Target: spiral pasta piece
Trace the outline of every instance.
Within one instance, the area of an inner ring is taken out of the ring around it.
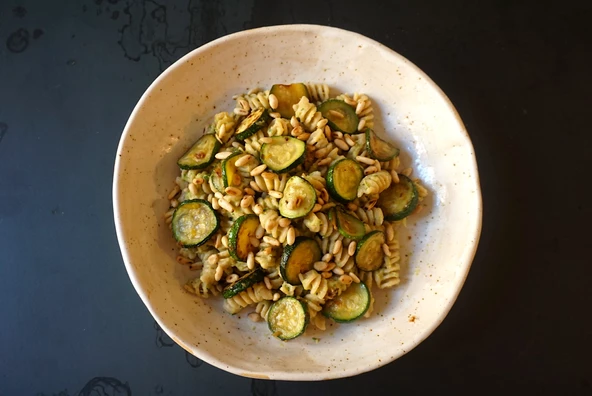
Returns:
[[[263,320],[267,320],[267,316],[270,308],[272,304],[272,302],[268,300],[265,300],[258,302],[256,307],[256,311],[260,316]]]
[[[215,115],[214,119],[213,128],[216,136],[220,142],[225,143],[233,136],[235,129],[236,121],[234,117],[230,113],[224,112],[220,112]]]
[[[313,294],[322,299],[326,297],[328,290],[327,280],[320,275],[317,271],[313,269],[303,274],[299,274],[299,278],[302,284],[303,288]]]
[[[382,209],[378,207],[374,207],[373,209],[369,210],[365,210],[360,207],[355,211],[355,215],[363,222],[371,226],[379,226],[383,224],[384,220],[384,215]]]
[[[292,129],[290,122],[286,119],[280,118],[275,118],[270,124],[267,130],[266,135],[270,137],[277,136],[285,136],[289,135]]]
[[[303,96],[297,104],[292,106],[295,112],[295,117],[299,119],[301,124],[303,125],[306,131],[311,132],[315,131],[317,129],[317,125],[323,118],[321,113],[317,111],[317,107],[312,103],[310,103],[307,97]]]
[[[385,256],[383,266],[374,272],[374,279],[378,287],[382,289],[392,287],[398,285],[400,282],[399,270],[400,272],[400,259],[399,244],[397,238],[392,241],[386,243],[389,248],[390,254],[391,255]]]
[[[362,180],[358,188],[358,197],[362,197],[364,195],[376,195],[387,189],[391,185],[392,178],[389,172],[385,171],[381,171],[365,176]]]
[[[326,101],[330,96],[330,92],[328,84],[312,83],[305,83],[311,100],[315,102],[319,102]]]
[[[236,96],[237,106],[234,113],[245,115],[241,112],[237,112],[237,109],[241,109],[247,111],[254,110],[262,108],[270,109],[269,98],[269,90],[254,93],[250,93]]]
[[[264,282],[260,282],[240,293],[230,298],[224,300],[223,308],[228,312],[232,314],[235,314],[239,312],[248,305],[254,304],[264,300],[273,300],[273,292],[265,286]]]
[[[198,277],[187,282],[184,286],[185,290],[192,294],[194,294],[202,298],[209,298],[210,294],[215,296],[219,294],[218,288],[214,285],[207,285],[202,282]]]

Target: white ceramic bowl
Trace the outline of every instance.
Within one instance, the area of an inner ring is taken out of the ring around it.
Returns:
[[[339,29],[312,25],[290,25],[256,29],[226,36],[194,50],[170,67],[149,87],[136,106],[123,132],[116,157],[113,190],[114,213],[118,239],[127,271],[134,286],[156,321],[175,342],[202,360],[227,371],[248,377],[293,380],[320,380],[351,376],[374,369],[390,362],[414,348],[440,324],[453,304],[465,280],[478,243],[481,223],[481,196],[474,152],[463,123],[445,94],[420,70],[406,59],[384,46],[361,35]],[[253,88],[299,81],[328,83],[334,92],[365,92],[373,99],[379,128],[402,148],[404,161],[411,165],[430,191],[427,210],[410,220],[403,239],[402,283],[397,288],[378,292],[373,317],[347,325],[334,325],[325,332],[307,331],[306,335],[287,343],[274,339],[264,323],[254,324],[243,314],[234,317],[223,312],[220,298],[203,300],[187,294],[181,287],[192,275],[175,262],[176,247],[162,216],[168,206],[167,195],[178,172],[175,161],[201,133],[203,127],[217,111],[233,109],[232,95]]]

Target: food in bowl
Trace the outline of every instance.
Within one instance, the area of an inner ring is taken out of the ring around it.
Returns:
[[[270,90],[250,92],[236,96],[236,107],[232,113],[220,111],[198,140],[177,162],[181,173],[168,197],[171,206],[164,216],[180,248],[177,260],[200,273],[184,286],[190,293],[203,298],[222,294],[225,311],[235,314],[248,307],[255,310],[248,315],[252,321],[266,321],[272,334],[283,341],[302,335],[309,323],[322,331],[326,329],[326,317],[343,324],[371,315],[373,305],[372,287],[389,288],[399,284],[400,257],[397,230],[409,216],[420,211],[427,192],[418,179],[411,179],[411,168],[402,168],[398,148],[381,138],[375,130],[372,102],[366,94],[341,94],[331,98],[327,84],[292,83],[288,85],[276,84]]]

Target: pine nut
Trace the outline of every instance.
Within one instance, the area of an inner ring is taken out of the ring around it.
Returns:
[[[287,234],[286,240],[288,244],[289,245],[293,245],[295,242],[296,234],[295,236],[295,231],[294,227],[290,227]]]
[[[389,248],[387,244],[383,244],[382,247],[384,254],[388,257],[392,256],[391,255],[390,249]]]
[[[228,157],[233,153],[228,151],[226,152],[220,152],[215,155],[215,158],[218,159],[222,160],[227,158]]]
[[[335,139],[334,142],[335,145],[342,150],[347,151],[348,151],[350,147],[349,146],[344,140],[340,139]]]
[[[356,241],[351,241],[348,247],[348,255],[350,256],[354,256],[356,249],[356,245],[357,247]]]
[[[260,165],[251,170],[250,174],[251,176],[255,176],[259,175],[264,172],[267,167],[267,165],[263,164]],[[251,185],[252,187],[252,184]]]
[[[246,264],[247,262],[247,267],[251,270],[255,269],[255,265],[254,254],[252,251],[248,253]]]

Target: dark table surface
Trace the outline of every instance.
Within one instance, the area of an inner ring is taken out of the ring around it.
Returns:
[[[592,214],[588,184],[592,167],[590,113],[592,31],[590,3],[494,0],[400,0],[381,5],[378,1],[301,1],[292,6],[283,1],[145,0],[88,0],[84,1],[0,0],[0,395],[205,395],[216,394],[265,396],[358,394],[374,391],[402,394],[434,394],[471,392],[475,394],[592,394],[592,307],[590,243]],[[137,100],[155,77],[186,52],[226,34],[259,26],[289,23],[319,23],[353,30],[377,40],[404,55],[430,75],[450,97],[463,118],[475,146],[480,171],[484,204],[483,233],[471,272],[455,306],[435,333],[409,354],[376,371],[347,379],[318,383],[295,383],[253,380],[228,374],[196,359],[177,346],[158,328],[132,287],[122,263],[113,225],[111,190],[113,162],[120,133]]]

